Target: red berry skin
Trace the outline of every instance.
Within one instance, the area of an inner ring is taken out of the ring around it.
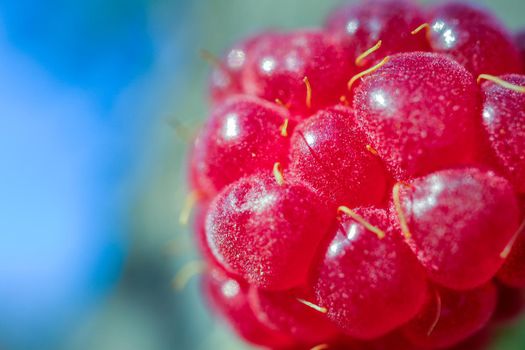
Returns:
[[[519,288],[525,288],[525,233],[521,232],[518,236],[504,264],[498,272],[497,277],[501,282],[510,287]]]
[[[350,3],[334,10],[327,19],[325,26],[327,30],[341,38],[343,44],[349,52],[350,60],[354,61],[356,57],[375,45],[378,40],[382,40],[381,47],[362,61],[363,67],[367,67],[388,55],[401,52],[420,51],[430,51],[429,44],[425,37],[420,35],[411,35],[411,31],[426,21],[419,7],[413,1],[385,0],[374,0],[357,3]]]
[[[271,32],[265,32],[249,37],[237,43],[229,49],[221,60],[217,62],[212,62],[215,66],[211,74],[209,83],[210,95],[213,103],[218,103],[229,97],[236,94],[240,94],[243,92],[242,85],[242,76],[245,69],[247,60],[253,53],[254,48],[260,43],[273,35]]]
[[[394,208],[398,218],[404,217],[410,236],[407,241],[432,280],[443,286],[454,289],[469,289],[482,285],[492,278],[504,262],[501,255],[513,237],[518,227],[519,215],[517,200],[509,182],[491,172],[473,168],[464,168],[439,171],[414,180],[408,185],[401,185],[399,192],[399,205],[402,215]]]
[[[345,91],[347,81],[354,73],[351,62],[345,59],[343,50],[335,39],[320,30],[302,30],[293,32],[275,35],[261,43],[254,49],[254,53],[248,60],[243,79],[243,88],[246,93],[264,98],[272,102],[278,99],[290,108],[292,113],[306,117],[321,108],[338,102],[340,97]],[[307,76],[311,89],[311,105],[309,109],[307,101],[307,87],[303,79]]]
[[[278,161],[285,163],[288,157],[289,138],[281,136],[280,127],[289,115],[285,109],[276,105],[257,98],[239,95],[229,99],[214,109],[195,142],[191,160],[193,182],[196,190],[204,197],[211,197],[227,185],[244,176],[249,175],[263,169],[271,169],[274,163]]]
[[[379,204],[385,197],[386,189],[387,173],[379,158],[366,149],[366,135],[358,128],[353,111],[349,108],[340,106],[319,111],[310,118],[299,123],[292,136],[290,150],[290,171],[303,180],[309,183],[335,206],[344,205],[351,207]]]
[[[426,288],[426,280],[424,274],[417,261],[393,230],[386,231],[386,236],[381,239],[374,233],[368,230],[360,223],[345,215],[341,220],[321,262],[313,278],[313,284],[318,304],[327,309],[327,317],[349,336],[358,339],[368,340],[384,335],[409,320],[417,313],[425,298]],[[371,208],[355,209],[355,211],[371,224],[384,230],[391,228],[391,226],[386,210]]]
[[[398,180],[407,180],[413,176],[454,165],[471,162],[473,156],[474,140],[479,133],[475,123],[479,123],[478,88],[471,74],[456,62],[441,54],[415,52],[395,55],[382,67],[362,79],[362,83],[357,87],[354,98],[354,108],[359,122],[368,135],[373,146]]]
[[[332,324],[328,320],[325,315],[305,305],[298,300],[299,297],[305,300],[312,300],[310,296],[305,296],[295,291],[269,292],[255,287],[251,287],[249,293],[250,304],[258,320],[269,328],[273,329],[286,333],[297,342],[311,347],[321,343],[325,343],[335,338],[338,333],[338,329]]]
[[[435,52],[446,53],[455,59],[464,66],[476,77],[480,74],[498,75],[508,73],[522,73],[522,65],[520,55],[511,35],[507,31],[501,23],[488,12],[472,5],[461,2],[449,2],[435,7],[430,14],[430,29],[428,35],[432,48]]]
[[[253,311],[250,307],[248,300],[248,286],[241,281],[229,276],[217,269],[213,269],[204,276],[203,281],[203,291],[208,300],[215,310],[222,315],[237,334],[248,342],[255,344],[277,349],[290,348],[294,341],[284,333],[267,328],[257,320]]]
[[[426,303],[418,314],[407,325],[403,326],[403,333],[415,345],[428,348],[445,348],[456,344],[481,330],[489,321],[495,309],[497,300],[497,289],[491,282],[475,289],[466,291],[454,291],[436,287],[434,291],[429,293]]]
[[[321,198],[305,184],[292,178],[286,178],[283,184],[279,185],[274,178],[265,174],[258,174],[250,177],[243,178],[226,188],[211,202],[206,222],[206,232],[208,243],[217,260],[230,272],[241,276],[250,283],[263,288],[274,290],[282,290],[304,285],[314,256],[334,217],[335,213],[325,206]]]
[[[483,126],[488,137],[491,148],[496,157],[498,167],[513,184],[517,191],[525,194],[525,94],[504,87],[491,81],[486,81],[481,86],[482,90],[483,104],[482,108]],[[512,74],[500,76],[503,80],[518,86],[525,86],[525,75]]]

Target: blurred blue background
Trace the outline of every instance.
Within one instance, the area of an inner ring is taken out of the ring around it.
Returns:
[[[204,0],[198,1],[136,0],[0,0],[0,350],[34,349],[224,349],[245,348],[219,323],[213,320],[199,296],[198,284],[194,279],[183,293],[175,293],[170,282],[181,265],[196,258],[189,229],[178,225],[177,218],[185,193],[183,166],[188,142],[172,128],[173,121],[191,130],[206,117],[205,88],[209,69],[197,54],[203,48],[218,53],[234,41],[250,33],[270,26],[287,28],[317,25],[337,1],[295,0]],[[523,24],[524,2],[484,1],[513,28]],[[521,327],[517,326],[500,338],[499,349],[525,349]]]
[[[144,82],[155,68],[159,52],[159,38],[154,36],[151,20],[152,3],[145,1],[22,1],[0,1],[0,217],[0,348],[54,348],[65,345],[64,337],[78,327],[80,318],[93,311],[122,275],[125,258],[130,250],[129,204],[145,163],[143,155],[149,127],[155,123],[156,113],[144,113],[148,94],[153,92]],[[183,58],[178,51],[169,58],[174,80]],[[171,6],[175,18],[181,16],[185,6],[181,3]],[[155,86],[160,89],[162,82],[158,81]]]

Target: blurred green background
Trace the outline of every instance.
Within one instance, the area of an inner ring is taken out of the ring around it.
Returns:
[[[210,66],[198,56],[201,48],[218,54],[238,39],[269,27],[286,29],[290,28],[319,26],[328,12],[342,1],[334,0],[210,0],[185,1],[145,0],[131,2],[134,7],[119,1],[114,4],[102,1],[92,8],[94,21],[99,21],[99,7],[111,14],[100,27],[94,40],[103,40],[110,29],[108,25],[124,18],[141,18],[142,30],[147,33],[151,43],[134,46],[138,37],[131,33],[126,39],[132,49],[117,57],[115,65],[108,68],[109,74],[119,69],[119,60],[133,60],[142,57],[141,47],[149,53],[140,62],[148,62],[142,71],[119,88],[119,99],[112,99],[111,94],[105,92],[102,106],[108,101],[123,117],[111,122],[118,126],[126,124],[126,114],[138,115],[141,121],[131,133],[136,144],[126,157],[140,157],[141,161],[134,166],[132,184],[126,190],[123,219],[120,224],[125,232],[126,250],[122,271],[104,297],[100,298],[78,319],[67,334],[63,334],[58,347],[63,349],[98,350],[249,349],[231,334],[227,327],[210,314],[200,295],[198,278],[193,278],[183,291],[177,293],[172,286],[174,276],[183,265],[198,258],[192,239],[191,227],[180,227],[178,216],[186,196],[185,167],[188,140],[186,136],[206,118],[207,112],[206,84]],[[487,0],[481,2],[492,10],[514,30],[525,25],[525,0]],[[497,336],[493,350],[525,350],[525,319]],[[88,72],[85,78],[95,85],[102,85]]]

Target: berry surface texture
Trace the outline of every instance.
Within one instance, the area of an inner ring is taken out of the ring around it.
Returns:
[[[408,0],[372,0],[345,4],[334,10],[319,27],[286,31],[270,29],[243,39],[213,60],[209,85],[209,115],[192,144],[188,162],[188,186],[197,210],[193,220],[195,238],[205,264],[201,289],[211,309],[245,342],[257,348],[307,350],[335,349],[362,350],[488,349],[495,332],[518,317],[525,299],[525,32],[513,33],[490,12],[476,5],[457,1],[424,6]]]

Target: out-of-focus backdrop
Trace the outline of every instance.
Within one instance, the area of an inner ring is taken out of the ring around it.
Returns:
[[[218,54],[237,39],[267,27],[289,28],[320,25],[323,17],[339,0],[179,0],[0,0],[0,349],[94,349],[101,350],[246,349],[221,322],[214,320],[200,297],[198,279],[193,279],[181,293],[173,290],[172,279],[180,267],[196,258],[190,230],[179,225],[178,218],[186,192],[184,162],[191,131],[207,116],[206,79],[210,66],[199,57],[199,50],[205,49]],[[525,2],[518,0],[485,0],[486,4],[513,29],[524,25]],[[523,321],[499,336],[493,349],[508,350],[525,349],[525,325]]]

